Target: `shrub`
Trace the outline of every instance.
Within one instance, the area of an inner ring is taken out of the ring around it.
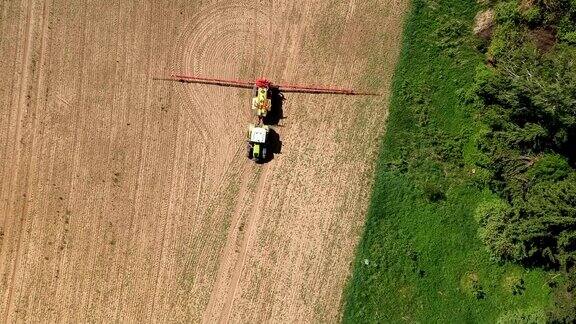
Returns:
[[[547,153],[540,157],[528,171],[527,175],[530,180],[534,182],[553,181],[559,181],[565,179],[569,175],[572,170],[568,163],[567,159],[559,154],[551,153]]]
[[[424,184],[424,194],[428,201],[433,202],[437,202],[445,199],[446,197],[445,193],[442,187],[435,182],[428,182]]]
[[[576,45],[576,31],[572,31],[564,34],[561,34],[560,39],[563,41],[572,45]]]
[[[518,10],[518,6],[516,1],[506,1],[498,3],[495,7],[496,21],[501,24],[504,23],[515,23],[519,21],[520,15]]]
[[[521,13],[521,15],[523,20],[528,24],[532,26],[534,26],[540,24],[542,20],[542,16],[540,8],[538,6],[534,6]]]
[[[513,211],[510,205],[500,199],[493,199],[479,204],[475,211],[475,217],[480,225],[479,234],[480,239],[484,242],[494,258],[497,260],[522,259],[525,254],[522,245],[515,241],[513,236],[513,232],[509,225],[513,217]]]

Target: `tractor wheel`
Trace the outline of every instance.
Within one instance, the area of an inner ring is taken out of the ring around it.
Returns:
[[[262,153],[261,160],[265,160],[267,157],[267,148],[265,147],[262,148]]]
[[[257,89],[256,85],[254,85],[252,91],[252,97],[257,97]]]

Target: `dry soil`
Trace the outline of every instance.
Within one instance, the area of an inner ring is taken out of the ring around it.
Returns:
[[[374,159],[387,114],[388,91],[399,49],[405,0],[188,1],[116,0],[1,0],[0,5],[0,312],[0,321],[86,321],[301,322],[336,321],[340,317],[343,293],[368,204]],[[245,128],[250,119],[250,90],[152,80],[173,73],[251,80],[262,75],[277,83],[320,84],[382,92],[382,97],[354,97],[335,95],[285,94],[284,117],[275,128],[282,142],[281,153],[267,164],[257,165],[245,158]]]

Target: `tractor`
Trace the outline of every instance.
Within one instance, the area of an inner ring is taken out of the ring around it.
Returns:
[[[268,157],[268,149],[267,145],[268,135],[270,129],[268,125],[259,123],[257,124],[250,124],[248,129],[247,138],[247,157],[252,160],[257,162],[261,162],[265,161]]]
[[[272,109],[272,90],[283,92],[323,94],[356,95],[378,96],[377,93],[360,92],[350,89],[337,88],[317,86],[310,86],[290,84],[274,84],[263,77],[254,81],[234,80],[181,75],[174,74],[167,78],[153,78],[157,80],[176,81],[186,83],[192,83],[205,84],[248,89],[252,89],[252,110],[257,119],[256,124],[250,124],[248,129],[247,154],[248,158],[257,162],[267,161],[267,159],[271,158],[272,152],[269,148],[268,137],[270,129],[265,119]]]

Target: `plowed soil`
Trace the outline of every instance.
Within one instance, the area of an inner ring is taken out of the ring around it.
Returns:
[[[0,2],[0,284],[1,321],[141,321],[246,322],[265,321],[300,322],[335,321],[340,318],[342,295],[367,207],[374,159],[387,114],[388,88],[398,54],[405,0],[357,1],[303,0],[287,1],[175,1],[12,0]],[[320,84],[382,92],[380,98],[286,93],[282,106],[284,117],[275,128],[283,147],[269,163],[258,165],[245,158],[245,128],[251,120],[250,90],[152,80],[173,73],[251,80],[262,75],[277,83]]]

